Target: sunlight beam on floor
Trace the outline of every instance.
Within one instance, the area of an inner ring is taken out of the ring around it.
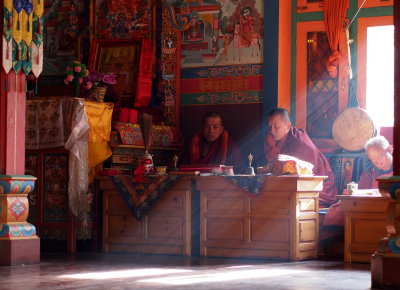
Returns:
[[[123,278],[127,278],[142,277],[160,275],[173,274],[193,272],[192,270],[176,269],[167,269],[151,268],[146,269],[139,269],[127,270],[115,271],[95,272],[91,272],[79,274],[69,274],[57,276],[60,278],[83,279],[104,280],[108,279]]]
[[[197,275],[177,276],[171,276],[159,278],[155,278],[138,280],[137,282],[154,283],[173,285],[184,285],[202,283],[211,283],[238,280],[273,277],[287,275],[300,274],[307,273],[308,271],[277,269],[266,270],[264,269],[256,269],[252,270],[230,271],[224,271],[220,273],[214,273]]]

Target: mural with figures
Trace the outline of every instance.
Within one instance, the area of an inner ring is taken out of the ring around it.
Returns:
[[[85,9],[88,9],[89,5],[88,0],[46,0],[44,4],[44,15],[45,19],[44,32],[44,60],[43,75],[59,75],[65,70],[66,66],[80,54],[80,50],[79,46],[80,40],[87,33],[85,19]]]
[[[95,37],[98,39],[111,39],[134,38],[139,38],[146,37],[151,38],[152,22],[152,10],[155,5],[155,0],[95,0]]]
[[[188,15],[188,24],[185,31],[182,32],[181,45],[181,68],[190,67],[222,65],[247,64],[255,64],[262,63],[263,59],[263,25],[264,21],[263,17],[264,1],[260,0],[177,0],[170,1],[172,6],[181,8],[181,13]]]

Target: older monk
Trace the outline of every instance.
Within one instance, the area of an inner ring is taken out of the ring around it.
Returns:
[[[378,183],[376,179],[381,177],[393,175],[393,169],[392,165],[393,159],[392,155],[393,149],[386,138],[382,136],[377,136],[369,139],[364,146],[366,152],[370,162],[367,166],[367,170],[362,173],[358,182],[358,189],[378,189]],[[341,208],[341,204],[340,201],[330,207],[324,219],[324,225],[335,225],[344,226],[344,214]]]
[[[282,108],[275,108],[268,113],[268,125],[269,131],[266,137],[264,147],[267,162],[273,162],[279,154],[284,154],[289,155],[310,163],[314,166],[313,173],[320,176],[329,176],[324,182],[323,190],[319,195],[320,207],[328,207],[336,201],[337,189],[334,183],[334,176],[327,160],[315,145],[304,130],[293,127],[291,123],[288,111]]]
[[[242,171],[244,167],[243,158],[237,145],[224,127],[223,120],[220,114],[214,111],[204,114],[202,121],[202,131],[196,134],[192,139],[189,150],[189,158],[188,163],[194,165],[202,165],[206,164],[211,165],[219,165],[221,164],[234,166],[234,170],[237,174]]]
[[[372,138],[368,140],[364,146],[369,159],[371,163],[367,165],[367,170],[362,173],[358,182],[358,189],[371,189],[378,188],[378,183],[376,179],[385,176],[393,174],[392,161],[393,163],[393,156],[392,158],[393,149],[386,138],[382,136],[378,136]]]

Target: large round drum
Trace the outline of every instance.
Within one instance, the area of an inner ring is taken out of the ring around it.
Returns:
[[[341,113],[334,122],[332,128],[332,132],[333,138],[339,146],[346,150],[351,151],[358,151],[363,149],[366,142],[371,138],[375,136],[376,130],[372,119],[365,110],[358,108],[348,108]]]

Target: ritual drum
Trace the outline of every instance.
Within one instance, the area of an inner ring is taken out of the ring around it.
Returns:
[[[376,129],[372,119],[364,109],[358,108],[347,108],[337,117],[333,124],[332,128],[332,132],[333,138],[340,147],[346,150],[351,151],[359,151],[363,149],[365,144],[370,138],[374,137],[376,133]]]

